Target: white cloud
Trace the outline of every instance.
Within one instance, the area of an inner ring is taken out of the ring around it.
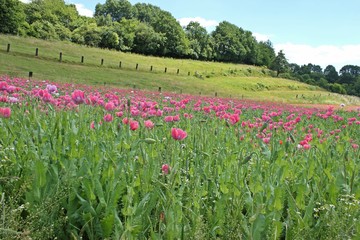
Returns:
[[[26,3],[30,3],[32,1],[30,0],[20,0],[21,2]]]
[[[290,63],[295,63],[301,65],[310,63],[314,64],[319,65],[324,69],[327,65],[332,65],[339,71],[343,66],[348,65],[356,65],[360,66],[360,44],[356,45],[345,45],[341,46],[327,45],[316,46],[316,47],[310,45],[300,44],[287,43],[283,44],[274,44],[275,51],[277,52],[281,50],[284,52],[286,57]]]
[[[93,13],[94,14],[92,10],[88,9],[82,4],[76,3],[78,4],[75,4],[77,10],[81,16],[93,17]]]
[[[188,25],[191,21],[196,22],[198,22],[201,26],[206,28],[209,32],[209,30],[212,30],[220,23],[215,20],[208,20],[201,17],[187,17],[189,18],[184,18],[176,19],[179,21],[180,25],[184,27]]]
[[[270,39],[270,36],[265,34],[258,33],[254,33],[252,34],[256,39],[258,41],[266,41]]]

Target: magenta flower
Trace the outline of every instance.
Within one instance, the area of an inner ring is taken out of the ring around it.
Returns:
[[[305,150],[309,150],[311,147],[311,145],[306,143],[306,144],[303,145],[303,147]]]
[[[84,103],[85,99],[84,92],[80,90],[74,90],[74,91],[71,96],[73,101],[77,104],[79,104]]]
[[[110,114],[106,114],[103,119],[104,119],[105,122],[109,122],[113,121],[113,116]]]
[[[126,125],[129,124],[130,121],[131,120],[126,117],[122,119],[122,123]]]
[[[58,92],[57,91],[57,86],[56,85],[48,84],[46,87],[47,90],[50,94]]]
[[[171,131],[172,137],[176,140],[182,140],[186,138],[187,137],[187,133],[181,129],[179,128],[172,128]]]
[[[265,144],[271,143],[270,142],[270,137],[265,137],[262,139]]]
[[[11,114],[11,109],[7,107],[3,108],[0,108],[0,117],[5,118],[10,118]]]
[[[8,97],[8,102],[11,103],[18,103],[19,101],[19,99],[15,97]]]
[[[163,164],[161,169],[163,174],[165,174],[165,175],[169,174],[170,168],[168,164]]]
[[[144,124],[146,128],[151,129],[154,127],[154,123],[150,120],[146,120],[145,122],[144,120]]]
[[[43,101],[46,102],[50,102],[52,98],[52,96],[48,91],[44,91],[42,97]]]
[[[122,117],[123,115],[123,113],[124,112],[120,111],[115,113],[117,117]]]
[[[115,108],[116,107],[114,103],[113,102],[109,102],[105,104],[105,109],[108,111],[113,111]]]
[[[1,81],[0,84],[0,90],[7,90],[8,85],[5,81]]]
[[[167,122],[172,122],[174,120],[173,116],[165,116],[164,121]]]
[[[136,121],[133,120],[129,122],[131,123],[128,125],[130,125],[130,129],[133,131],[134,131],[139,128],[139,123]]]

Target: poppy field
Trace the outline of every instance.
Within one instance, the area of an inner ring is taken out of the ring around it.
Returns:
[[[357,239],[360,235],[360,108],[349,111],[332,107],[324,109],[297,107],[284,104],[145,91],[30,80],[0,76],[0,239]]]

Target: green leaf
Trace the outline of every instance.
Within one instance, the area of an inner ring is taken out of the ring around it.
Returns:
[[[226,194],[230,191],[229,190],[225,183],[224,184],[220,184],[220,191],[225,194]]]
[[[109,214],[106,216],[100,221],[102,230],[103,232],[103,237],[110,237],[112,232],[115,220],[115,218],[113,214]]]
[[[282,209],[283,207],[283,198],[282,189],[280,187],[276,187],[278,188],[275,188],[274,195],[275,198],[274,205],[275,210],[279,210],[278,211]]]
[[[266,223],[266,219],[264,215],[263,214],[259,214],[256,218],[256,219],[253,224],[252,233],[252,238],[255,239],[263,239],[263,234],[262,234],[265,229]]]

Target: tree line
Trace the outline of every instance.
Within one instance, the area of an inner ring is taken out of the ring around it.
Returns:
[[[257,41],[251,32],[226,21],[221,21],[211,34],[197,22],[191,22],[184,28],[170,13],[150,4],[140,3],[132,5],[128,0],[108,0],[103,4],[96,4],[94,17],[80,16],[74,4],[66,4],[64,0],[33,0],[29,3],[23,3],[18,0],[0,0],[1,5],[0,14],[0,33],[15,34],[22,36],[30,36],[47,40],[62,40],[90,46],[148,55],[166,57],[195,59],[196,60],[226,62],[265,66],[275,71],[277,76],[287,77],[323,87],[331,91],[356,95],[360,96],[360,83],[357,66],[344,66],[338,73],[331,64],[324,71],[316,65],[310,64],[302,66],[288,63],[285,54],[281,51],[276,54],[271,41]]]

